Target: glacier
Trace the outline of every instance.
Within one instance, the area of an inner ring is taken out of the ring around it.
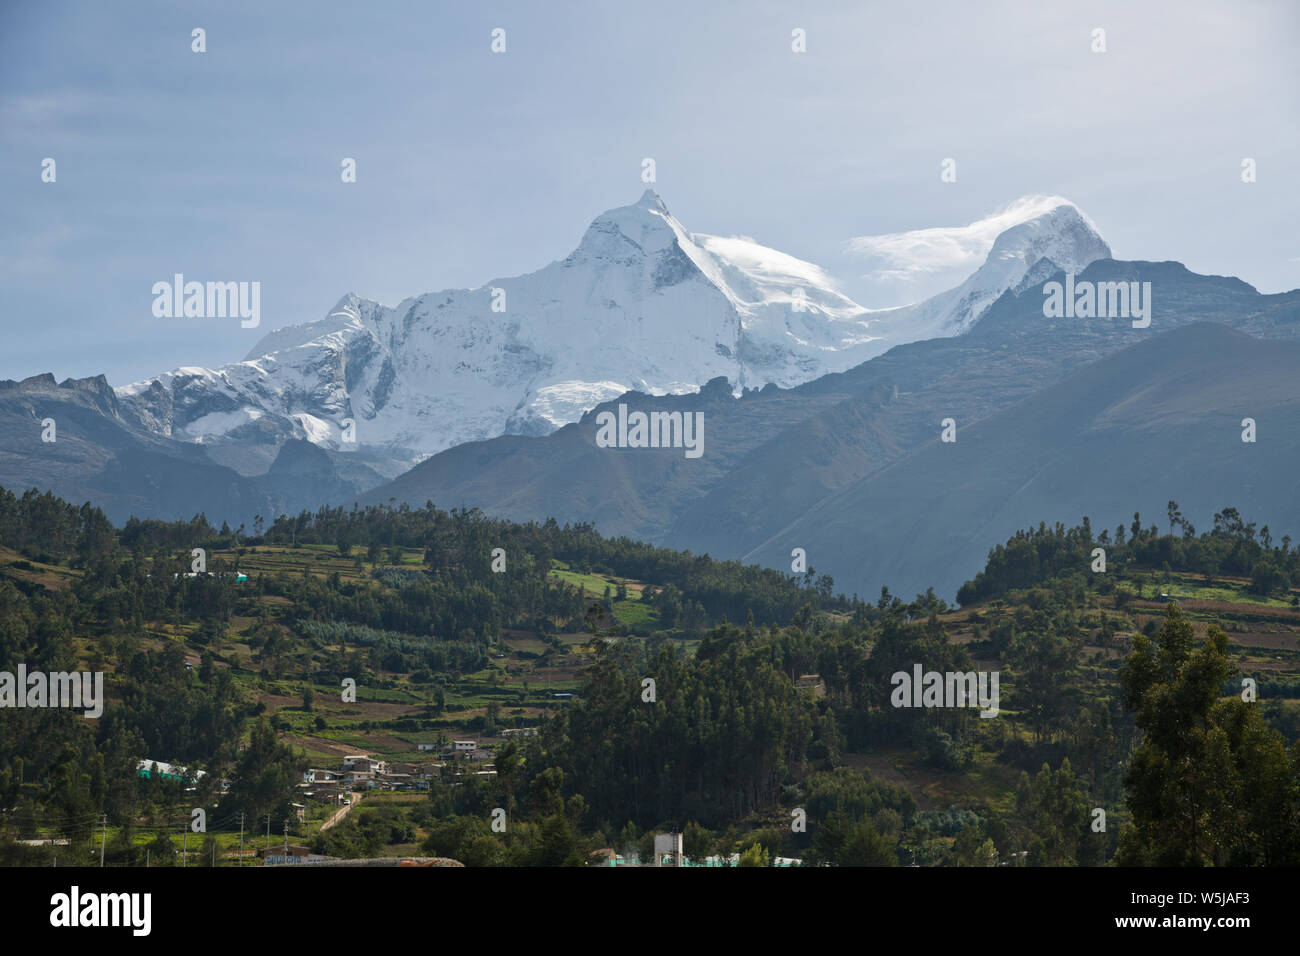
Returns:
[[[258,443],[273,446],[295,437],[338,452],[360,449],[398,471],[446,448],[505,435],[542,435],[579,419],[588,409],[633,389],[652,394],[685,394],[722,375],[735,391],[772,385],[790,387],[858,365],[898,344],[965,332],[999,296],[1042,271],[1041,262],[1076,271],[1111,252],[1093,225],[1068,199],[1040,196],[1022,206],[1027,218],[1000,232],[983,264],[959,286],[916,304],[872,311],[847,298],[822,268],[744,237],[689,233],[656,193],[648,189],[638,202],[598,215],[570,255],[527,275],[494,279],[477,288],[435,291],[388,306],[348,293],[321,320],[272,330],[241,361],[215,369],[187,366],[115,390],[124,414],[154,433],[206,445]],[[356,447],[344,442],[349,423]]]

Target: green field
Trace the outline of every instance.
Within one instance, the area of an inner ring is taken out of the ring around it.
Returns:
[[[608,587],[610,593],[614,619],[633,633],[646,634],[661,627],[658,611],[644,601],[640,582],[613,577],[605,577],[573,571],[558,565],[551,573],[553,577],[584,589],[589,598],[600,600]],[[626,598],[622,600],[615,599],[620,582],[626,587]]]
[[[1176,573],[1166,575],[1158,572],[1147,572],[1136,576],[1142,585],[1142,596],[1149,599],[1164,593],[1174,600],[1202,600],[1288,609],[1297,607],[1292,603],[1295,592],[1285,598],[1275,594],[1267,597],[1250,593],[1245,589],[1248,582],[1218,579],[1208,585],[1202,576]],[[1119,582],[1118,587],[1136,595],[1137,589],[1131,582]]]

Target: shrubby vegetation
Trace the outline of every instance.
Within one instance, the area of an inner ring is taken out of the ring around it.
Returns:
[[[1291,537],[1284,535],[1276,544],[1268,527],[1246,522],[1234,507],[1215,514],[1213,528],[1197,537],[1194,526],[1183,518],[1176,502],[1170,501],[1167,511],[1170,532],[1162,535],[1157,525],[1143,526],[1137,512],[1128,528],[1118,524],[1113,535],[1106,529],[1095,535],[1087,517],[1080,526],[1067,529],[1062,524],[1021,531],[1004,545],[996,546],[990,551],[986,568],[959,589],[958,602],[964,605],[1001,596],[1014,589],[1024,589],[1058,577],[1083,574],[1092,562],[1091,552],[1098,547],[1105,549],[1107,566],[1113,572],[1132,566],[1153,569],[1177,569],[1196,572],[1212,582],[1221,575],[1248,578],[1250,592],[1264,596],[1284,590],[1300,578],[1300,548],[1291,549]]]

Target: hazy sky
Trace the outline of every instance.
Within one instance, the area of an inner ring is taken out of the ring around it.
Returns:
[[[889,306],[934,292],[944,270],[864,280],[848,239],[970,224],[1026,194],[1062,194],[1093,219],[1119,259],[1178,259],[1197,272],[1237,275],[1267,293],[1300,287],[1300,5],[1292,3],[672,3],[258,2],[42,3],[0,5],[0,290],[4,329],[0,377],[106,375],[115,386],[177,366],[237,361],[271,328],[320,318],[349,290],[383,302],[534,270],[571,252],[592,217],[642,195],[641,159],[656,159],[658,192],[688,230],[742,235],[825,266],[863,306]],[[243,330],[237,320],[154,318],[150,286],[179,272],[189,279],[261,282],[261,327]],[[340,182],[342,158],[357,159],[357,183]],[[940,182],[940,161],[956,158],[957,182]],[[192,28],[206,29],[207,53],[191,53]],[[1258,182],[1241,182],[1242,158],[1256,159]],[[506,29],[506,53],[490,52],[492,28]],[[791,30],[806,30],[807,53],[791,52]],[[57,182],[41,182],[43,158],[56,159]],[[1091,52],[1096,27],[1105,29],[1106,53]]]

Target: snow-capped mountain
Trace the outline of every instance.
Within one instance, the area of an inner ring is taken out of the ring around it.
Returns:
[[[1041,274],[1048,276],[1057,269],[1077,273],[1096,260],[1111,258],[1111,250],[1089,218],[1072,203],[1060,196],[1020,198],[1013,206],[1025,211],[1028,218],[999,232],[982,266],[957,287],[915,304],[873,313],[873,332],[891,347],[902,342],[956,336],[968,330],[1005,291],[1018,289],[1028,278],[1031,282]]]
[[[689,392],[722,375],[737,389],[773,384],[788,387],[853,367],[898,343],[964,332],[1002,292],[1017,285],[1040,258],[1077,270],[1110,252],[1086,218],[1067,201],[1002,233],[981,268],[959,287],[916,305],[872,312],[847,299],[820,267],[743,238],[691,234],[672,216],[658,195],[648,190],[636,204],[611,210],[595,219],[571,255],[528,275],[493,280],[478,289],[432,292],[391,307],[348,294],[320,321],[271,331],[241,362],[214,369],[186,367],[117,390],[124,412],[152,432],[215,446],[241,443],[277,444],[291,437],[338,449],[360,448],[396,463],[408,463],[461,443],[509,434],[546,434],[630,388],[653,394]]]

